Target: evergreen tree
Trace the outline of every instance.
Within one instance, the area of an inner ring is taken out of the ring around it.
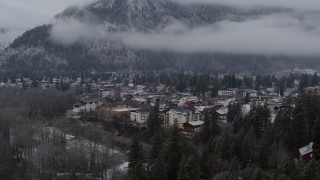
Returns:
[[[238,160],[237,156],[233,156],[235,157],[231,160],[229,171],[232,172],[239,172],[240,168],[240,164],[241,166],[239,159]]]
[[[15,173],[16,172],[18,163],[19,163],[17,159],[18,155],[19,152],[17,151],[11,146],[10,141],[10,129],[8,125],[10,123],[3,119],[0,119],[0,147],[1,145],[0,152],[0,179],[14,179]]]
[[[302,174],[301,177],[302,180],[319,180],[320,176],[320,170],[319,172],[320,165],[320,161],[312,160],[308,162],[303,168]]]
[[[165,180],[169,179],[167,177],[167,169],[166,164],[162,156],[159,156],[153,168],[152,169],[152,180]]]
[[[255,134],[253,128],[251,128],[246,135],[243,140],[241,148],[241,158],[243,162],[247,162],[246,163],[254,160],[254,155],[256,147],[256,139]]]
[[[211,138],[210,125],[209,114],[206,110],[204,120],[204,124],[202,128],[202,133],[201,131],[202,140],[205,142],[203,143],[207,143],[210,139]]]
[[[315,156],[315,157],[318,161],[320,158],[320,119],[318,118],[315,123],[314,127],[313,128],[313,134],[312,139],[314,143],[313,148]]]
[[[209,119],[210,121],[210,130],[211,138],[213,138],[219,135],[220,133],[220,129],[218,123],[218,115],[214,110],[211,114],[211,118]]]
[[[257,152],[257,155],[256,160],[261,168],[265,168],[268,166],[269,158],[270,153],[271,155],[270,148],[273,142],[273,140],[271,128],[268,128],[263,134],[258,148],[256,154]]]
[[[283,175],[279,175],[281,176],[276,179],[277,180],[292,180],[290,177],[284,174],[281,174]]]
[[[217,122],[218,118],[218,114],[214,111],[212,113],[206,112],[205,115],[204,123],[201,134],[202,136],[202,141],[203,139],[204,143],[208,143],[211,139],[219,135],[220,133],[220,131],[219,126]]]
[[[242,115],[241,109],[241,105],[237,103],[230,103],[228,107],[227,120],[229,123],[235,121],[237,121]]]
[[[177,173],[179,168],[179,164],[181,159],[182,153],[182,149],[180,139],[180,133],[177,125],[175,124],[173,128],[169,138],[168,139],[164,158],[165,156],[167,163],[167,170],[168,176],[167,176],[169,180],[174,180],[176,179],[178,174]]]
[[[163,135],[164,137],[163,132],[162,134],[160,130],[155,136],[153,139],[152,148],[150,155],[150,158],[151,162],[155,162],[156,161],[163,146],[164,140]]]
[[[298,178],[297,170],[295,166],[294,159],[289,156],[288,156],[284,158],[278,166],[277,171],[275,175],[275,179],[277,179],[284,175],[285,175],[292,179],[298,179],[297,176]]]
[[[283,85],[281,85],[279,91],[279,95],[282,97],[284,97],[284,89]]]
[[[260,138],[263,132],[267,126],[270,122],[269,117],[270,119],[270,113],[266,105],[264,106],[255,106],[251,111],[250,109],[249,116],[249,125],[254,127],[255,131],[255,134],[257,138]]]
[[[234,137],[232,133],[229,133],[222,136],[222,142],[220,148],[220,152],[221,158],[227,160],[231,160],[234,156],[235,155],[234,148],[235,150],[234,145],[235,145],[234,140],[235,142]]]
[[[179,170],[179,174],[177,179],[180,180],[195,180],[200,179],[200,172],[199,165],[197,159],[193,156],[195,155],[190,155],[186,162],[184,164]]]
[[[313,77],[312,78],[311,84],[313,87],[317,85],[318,85],[318,81],[319,81],[317,73],[314,73]]]
[[[292,114],[292,118],[290,124],[290,141],[289,145],[292,147],[296,148],[300,148],[304,146],[309,143],[309,126],[306,118],[306,114],[305,110],[306,108],[305,101],[304,97],[305,98],[304,94],[301,94],[301,98],[297,100],[297,102]]]
[[[161,129],[161,122],[159,116],[159,102],[157,99],[157,101],[152,112],[150,113],[148,121],[148,125],[149,131],[152,137],[153,136]]]
[[[145,180],[149,179],[147,177],[147,175],[144,168],[143,163],[139,160],[136,164],[133,170],[133,172],[131,176],[132,178],[132,180]]]
[[[38,83],[34,78],[32,81],[32,88],[37,88],[38,87]]]
[[[245,129],[243,128],[241,128],[239,132],[236,134],[235,141],[235,154],[237,157],[241,157],[242,146],[243,140],[246,134]]]
[[[128,170],[128,174],[132,177],[134,177],[134,170],[138,162],[140,161],[141,163],[145,161],[144,160],[142,148],[139,142],[139,140],[138,138],[134,138],[131,143],[130,150],[128,156],[129,161]]]

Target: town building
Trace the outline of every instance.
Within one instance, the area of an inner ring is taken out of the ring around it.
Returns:
[[[130,120],[134,122],[141,123],[146,123],[148,120],[150,114],[152,110],[153,109],[141,109],[139,110],[135,110],[130,113]]]
[[[198,120],[200,121],[190,121],[186,123],[183,124],[183,129],[184,133],[188,134],[189,135],[193,135],[195,133],[200,131],[202,126],[204,123],[205,122]]]
[[[313,145],[314,143],[312,142],[307,145],[299,149],[300,156],[299,160],[302,162],[306,162],[312,159],[313,157]]]
[[[179,128],[183,128],[183,124],[189,122],[193,121],[197,121],[201,120],[201,114],[196,108],[192,107],[178,107],[174,108],[171,108],[168,113],[169,113],[169,126],[173,126],[177,121],[178,125]]]

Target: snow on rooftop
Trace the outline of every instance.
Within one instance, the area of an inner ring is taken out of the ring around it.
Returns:
[[[128,168],[129,162],[126,161],[124,162],[120,165],[118,166],[118,170],[125,172],[129,169]]]
[[[303,147],[299,149],[300,155],[303,155],[301,156],[311,153],[313,150],[313,144],[315,143],[312,142],[308,144],[308,145]]]
[[[117,108],[119,109],[115,109],[112,111],[119,112],[126,112],[130,111],[139,110],[139,108]]]
[[[228,108],[226,107],[221,107],[220,109],[216,110],[217,113],[221,115],[224,115],[228,113]]]
[[[195,126],[199,126],[204,124],[204,122],[199,120],[200,121],[192,121],[188,122],[190,125]]]

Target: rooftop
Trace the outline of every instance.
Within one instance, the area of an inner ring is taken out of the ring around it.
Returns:
[[[199,126],[204,124],[204,122],[199,120],[200,121],[191,121],[187,123],[193,126]]]
[[[306,146],[303,147],[299,149],[300,155],[302,155],[302,156],[310,153],[313,152],[313,144],[315,143],[312,142],[310,143]]]

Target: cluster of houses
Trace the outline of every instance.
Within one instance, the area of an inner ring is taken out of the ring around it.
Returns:
[[[157,101],[159,101],[159,116],[165,128],[169,128],[176,124],[186,135],[191,136],[196,132],[200,131],[204,123],[204,110],[214,110],[218,115],[218,122],[222,125],[227,123],[227,116],[230,103],[240,103],[243,115],[249,113],[251,107],[258,104],[263,105],[267,105],[271,113],[270,121],[273,122],[282,105],[283,98],[276,93],[265,90],[259,91],[248,89],[227,89],[219,90],[218,97],[213,98],[204,96],[198,97],[188,93],[172,92],[171,89],[161,85],[152,87],[138,86],[121,87],[120,85],[108,85],[97,89],[97,98],[85,98],[75,103],[72,112],[75,114],[90,112],[96,112],[103,120],[114,120],[121,119],[133,125],[145,127]],[[309,161],[313,156],[313,143],[311,143],[299,149],[301,162]],[[296,91],[289,89],[286,95],[297,96]],[[320,93],[320,88],[312,88],[313,93]]]
[[[191,135],[195,132],[200,130],[203,123],[205,110],[213,110],[218,114],[219,124],[227,123],[228,108],[230,103],[240,103],[243,115],[247,114],[253,105],[261,104],[265,104],[269,107],[271,114],[271,123],[280,109],[282,105],[282,98],[276,93],[266,90],[258,91],[250,89],[223,89],[218,91],[218,96],[213,98],[208,95],[200,96],[195,96],[189,93],[184,93],[178,92],[169,87],[162,85],[146,86],[130,84],[126,86],[119,84],[103,84],[96,87],[95,93],[96,93],[95,99],[91,98],[83,98],[76,103],[72,111],[73,114],[78,114],[86,112],[96,112],[103,120],[109,120],[118,118],[135,125],[146,125],[150,114],[152,112],[157,101],[159,101],[159,115],[164,127],[171,127],[177,122],[179,127],[187,134]]]

